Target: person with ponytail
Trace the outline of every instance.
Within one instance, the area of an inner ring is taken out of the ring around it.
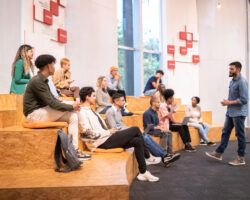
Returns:
[[[34,77],[34,66],[31,60],[32,60],[33,56],[33,47],[25,44],[20,46],[17,52],[14,60],[12,65],[12,69],[11,73],[12,79],[10,91],[10,93],[19,94],[23,94],[25,90],[27,84],[31,78],[33,75]]]

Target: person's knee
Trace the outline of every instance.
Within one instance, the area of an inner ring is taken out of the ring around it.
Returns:
[[[133,141],[134,147],[142,147],[143,146],[143,142],[142,138],[136,137],[137,138],[133,138]]]
[[[78,116],[76,112],[70,112],[70,116],[69,121],[70,125],[72,123],[77,123],[78,125]]]

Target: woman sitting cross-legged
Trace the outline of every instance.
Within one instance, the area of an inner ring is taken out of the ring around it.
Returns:
[[[159,180],[159,178],[151,174],[147,169],[145,158],[152,164],[156,164],[160,162],[156,157],[151,156],[146,148],[145,148],[143,139],[140,132],[139,128],[135,127],[130,128],[125,130],[118,131],[117,129],[108,129],[105,123],[98,114],[91,110],[91,106],[95,104],[96,98],[95,90],[91,87],[85,87],[80,90],[80,97],[82,104],[81,109],[79,113],[79,124],[81,133],[82,140],[86,141],[86,145],[96,148],[110,149],[113,148],[129,148],[134,147],[135,151],[135,155],[138,163],[139,173],[137,179],[141,181],[146,181],[155,182]]]
[[[188,126],[191,126],[197,129],[198,129],[200,136],[202,140],[200,144],[201,145],[205,145],[212,146],[216,145],[216,143],[209,141],[208,136],[209,127],[207,123],[202,122],[201,115],[201,107],[198,105],[200,101],[200,98],[198,97],[192,97],[192,105],[187,107],[186,112],[186,116],[191,118],[189,120]]]

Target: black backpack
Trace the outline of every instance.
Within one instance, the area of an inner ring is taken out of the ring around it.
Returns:
[[[60,172],[70,172],[70,171],[78,169],[81,166],[82,162],[78,159],[77,152],[74,147],[72,141],[71,137],[67,134],[63,133],[61,129],[59,130],[58,131],[58,135],[54,153],[54,157],[56,165],[56,167],[55,171]]]

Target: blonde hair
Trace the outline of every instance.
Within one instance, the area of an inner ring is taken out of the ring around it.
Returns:
[[[21,45],[18,50],[15,57],[13,62],[12,65],[11,75],[13,78],[15,67],[16,62],[20,59],[22,59],[24,63],[24,73],[27,75],[29,72],[31,68],[32,73],[34,73],[34,65],[31,60],[27,58],[27,51],[31,50],[34,48],[29,45],[23,44],[25,45]]]
[[[62,58],[60,61],[61,68],[63,66],[61,65],[68,64],[70,63],[70,60],[67,58]]]
[[[116,66],[111,66],[110,69],[110,73],[113,71],[120,69]]]
[[[99,88],[101,88],[101,87],[103,80],[103,79],[107,78],[105,76],[102,76],[98,77],[96,86]]]

